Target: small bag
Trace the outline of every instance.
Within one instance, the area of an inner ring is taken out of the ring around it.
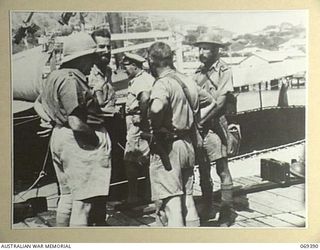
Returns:
[[[227,151],[228,157],[233,157],[237,155],[238,155],[240,147],[241,141],[241,136],[240,125],[236,124],[230,124],[228,127],[228,132],[227,147]]]
[[[233,114],[237,113],[237,96],[235,96],[232,92],[228,92],[226,95],[225,113],[226,114]]]

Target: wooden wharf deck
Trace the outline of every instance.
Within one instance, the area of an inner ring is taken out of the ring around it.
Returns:
[[[289,183],[285,185],[267,181],[260,178],[259,169],[261,158],[274,158],[280,160],[289,162],[291,158],[297,158],[304,144],[298,144],[289,147],[275,150],[271,152],[264,152],[253,157],[234,161],[229,161],[229,166],[233,177],[234,187],[234,205],[237,215],[234,223],[230,228],[251,228],[255,227],[272,228],[283,228],[306,227],[305,194],[305,186],[304,179],[298,178],[291,176]],[[152,204],[146,204],[135,207],[120,208],[121,201],[109,201],[107,204],[106,225],[113,227],[157,227],[155,211],[155,206]],[[48,207],[48,211],[37,214],[36,216],[27,218],[17,223],[13,224],[13,229],[47,227],[55,227],[55,212],[57,201],[57,184],[54,183],[37,189],[33,189],[23,197],[25,200],[31,197],[46,197]],[[211,174],[214,180],[214,198],[213,209],[216,216],[200,226],[205,227],[218,227],[219,225],[217,220],[220,203],[220,183],[213,166]],[[201,214],[201,206],[202,206],[198,172],[196,167],[195,173],[194,196],[198,210]],[[21,194],[15,196],[14,202],[22,202]]]
[[[230,228],[257,227],[263,227],[268,228],[277,227],[304,227],[306,223],[305,204],[305,199],[304,195],[305,185],[302,179],[291,178],[291,185],[285,187],[275,183],[264,181],[259,176],[251,176],[238,178],[234,180],[235,187],[234,192],[234,205],[237,215],[234,223]],[[147,204],[135,207],[124,209],[117,209],[119,202],[108,202],[107,207],[106,222],[107,226],[122,227],[154,227],[158,226],[156,222],[155,209],[154,204]],[[49,211],[40,213],[36,217],[27,218],[20,222],[13,225],[13,229],[24,228],[55,227],[55,211],[53,207],[49,207]],[[217,220],[218,214],[217,212],[215,218],[212,218],[207,222],[201,225],[205,227],[219,227]],[[220,204],[217,198],[213,206],[215,211],[218,212]],[[200,196],[195,196],[197,206],[201,208],[201,200]],[[219,197],[219,191],[215,191],[215,198]]]

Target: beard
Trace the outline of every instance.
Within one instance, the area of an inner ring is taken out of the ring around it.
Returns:
[[[150,72],[152,76],[156,78],[157,76],[158,78],[158,74],[156,68],[153,64],[149,64]]]
[[[97,60],[96,65],[103,74],[105,75],[107,70],[107,66],[109,65],[110,61],[110,54],[107,54],[100,56],[99,60]]]
[[[206,64],[208,62],[208,58],[206,56],[202,55],[200,55],[199,58],[200,62],[203,62],[201,63]]]

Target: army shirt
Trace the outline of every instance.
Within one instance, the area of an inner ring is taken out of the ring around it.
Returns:
[[[139,114],[139,103],[137,98],[139,94],[145,91],[150,92],[155,79],[149,74],[146,71],[142,70],[135,77],[129,81],[128,88],[128,93],[126,103],[126,110],[127,118],[126,116],[127,132],[127,140],[134,138],[139,138],[140,132],[141,134],[141,129],[133,124],[133,115],[138,114]]]
[[[149,74],[146,71],[142,70],[135,77],[129,81],[128,87],[128,91],[126,103],[126,113],[129,114],[133,114],[138,109],[139,105],[137,98],[139,94],[145,91],[149,92],[155,79]]]
[[[152,88],[151,97],[150,96],[151,101],[157,99],[161,100],[164,105],[164,110],[163,110],[165,114],[163,124],[157,124],[157,126],[166,128],[170,131],[175,130],[189,130],[194,122],[194,117],[193,112],[197,113],[199,110],[199,100],[198,89],[196,83],[192,80],[181,74],[176,73],[175,71],[170,69],[163,72],[154,84]],[[186,97],[180,85],[174,78],[170,77],[170,74],[178,74],[178,77],[185,83],[190,93],[192,106],[191,108]]]
[[[79,106],[83,112],[84,118],[86,118],[87,104],[91,102],[93,98],[88,87],[86,83],[86,78],[79,70],[73,69],[59,69],[51,72],[47,79],[40,96],[42,105],[45,111],[52,120],[56,123],[60,125],[67,125],[68,116]]]
[[[203,67],[201,67],[196,71],[194,79],[200,87],[211,93],[214,99],[217,100],[217,98],[229,92],[233,92],[233,85],[231,69],[229,68],[223,63],[219,60],[213,64],[210,68],[211,69],[207,70]]]

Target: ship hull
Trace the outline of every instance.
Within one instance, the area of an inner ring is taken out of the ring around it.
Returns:
[[[285,108],[274,107],[247,111],[227,116],[228,122],[240,125],[242,137],[239,155],[247,154],[251,152],[271,148],[305,139],[305,106],[290,106]],[[23,117],[35,115],[34,110],[30,109],[14,115],[13,144],[13,168],[14,192],[18,193],[30,187],[38,177],[40,171],[44,168],[47,175],[41,179],[38,185],[40,186],[55,182],[56,178],[49,153],[46,161],[45,161],[48,150],[49,138],[40,138],[35,134],[39,128],[39,119],[30,120],[17,119],[17,117]],[[124,190],[127,183],[123,163],[123,148],[125,144],[126,132],[125,120],[121,117],[107,118],[106,125],[112,140],[112,177],[110,195],[110,199],[123,199],[126,193]],[[143,179],[143,175],[141,170],[141,179]]]

